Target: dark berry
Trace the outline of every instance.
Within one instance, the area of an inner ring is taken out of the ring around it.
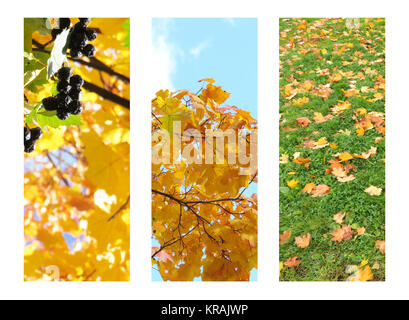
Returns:
[[[58,110],[66,108],[72,100],[68,95],[63,93],[59,93],[56,97],[56,98],[58,102]]]
[[[26,127],[24,127],[24,141],[27,141],[31,139],[31,133],[30,129],[29,129]]]
[[[68,94],[72,100],[81,100],[81,97],[82,93],[81,88],[78,88],[75,87],[71,88],[71,89]]]
[[[42,104],[45,109],[45,110],[50,111],[56,110],[58,106],[58,102],[56,98],[54,97],[47,97],[42,100]]]
[[[96,39],[97,38],[97,34],[96,30],[92,29],[87,29],[86,31],[86,35],[88,39],[88,41],[92,41]]]
[[[71,58],[76,59],[81,58],[83,54],[82,53],[80,49],[75,48],[71,48],[70,50],[70,54]]]
[[[78,48],[78,49],[82,48],[86,46],[88,42],[88,39],[85,32],[79,31],[81,32],[73,33],[71,36],[69,43],[70,48]]]
[[[33,141],[34,142],[41,138],[43,133],[41,128],[39,127],[34,128],[30,129],[31,133],[31,137],[30,141]]]
[[[30,140],[30,141],[25,142],[24,145],[24,152],[29,153],[33,152],[35,148],[35,142]]]
[[[82,51],[85,56],[89,57],[93,57],[95,55],[96,51],[95,47],[91,44],[87,44],[83,49]]]
[[[57,75],[60,80],[63,80],[68,81],[72,75],[72,70],[68,67],[63,67],[58,70]]]
[[[89,23],[91,20],[91,18],[79,18],[79,21],[84,24]]]
[[[68,119],[70,115],[71,114],[66,111],[68,110],[60,110],[60,108],[57,112],[57,117],[61,120],[63,121]]]
[[[56,37],[58,36],[56,35],[58,35],[63,31],[60,29],[52,29],[51,33],[53,41]]]
[[[69,28],[71,24],[71,22],[69,18],[59,18],[59,27],[61,30],[67,28]]]
[[[83,109],[83,106],[81,102],[77,100],[75,100],[71,102],[68,108],[69,112],[74,115],[77,115],[81,113]]]
[[[73,30],[74,30],[74,33],[78,33],[82,32],[81,33],[85,32],[86,28],[87,28],[85,23],[79,22],[77,23],[76,23]]]
[[[57,86],[57,90],[59,93],[63,93],[67,94],[71,88],[68,81],[67,81],[62,80],[58,82]]]
[[[70,83],[71,87],[79,88],[83,86],[84,82],[84,81],[80,75],[73,75],[70,79]]]

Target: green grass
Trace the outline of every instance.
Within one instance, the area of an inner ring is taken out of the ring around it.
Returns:
[[[364,108],[369,112],[384,112],[385,100],[370,101],[376,92],[385,93],[380,89],[347,98],[342,90],[348,90],[352,80],[358,90],[365,86],[375,89],[377,76],[385,77],[385,64],[377,59],[384,59],[385,47],[385,27],[383,19],[360,19],[359,29],[348,29],[344,19],[280,19],[280,32],[286,32],[285,37],[280,37],[280,85],[281,89],[292,81],[291,76],[301,84],[306,80],[314,81],[316,86],[330,83],[333,90],[327,101],[311,92],[298,93],[294,99],[288,100],[283,97],[280,90],[280,109],[281,119],[280,128],[291,127],[298,130],[292,131],[280,130],[280,155],[285,154],[291,156],[288,164],[280,164],[280,234],[285,231],[292,231],[292,236],[288,242],[280,246],[280,261],[285,262],[288,258],[297,256],[301,263],[295,268],[284,267],[279,278],[283,281],[345,281],[349,276],[345,271],[348,265],[358,265],[367,258],[374,274],[373,281],[385,281],[385,257],[375,246],[376,240],[385,240],[385,150],[384,139],[375,145],[375,138],[383,136],[375,128],[367,131],[363,136],[357,136],[354,125],[358,121],[354,112],[359,108]],[[356,166],[355,180],[345,183],[339,182],[334,175],[326,175],[325,172],[334,154],[345,152],[360,154],[368,151],[372,146],[377,147],[377,154],[368,159],[354,159],[349,161]],[[366,228],[365,234],[339,243],[331,240],[331,233],[339,227],[332,217],[339,212],[346,212],[343,224]],[[324,116],[332,113],[330,108],[339,102],[349,100],[352,107],[324,123],[315,123],[314,112],[321,112]],[[329,143],[335,143],[339,147],[335,150],[329,147],[315,150],[302,148],[303,138],[308,137],[315,140],[325,136]],[[302,187],[311,182],[318,184],[326,184],[331,187],[330,194],[315,198],[310,195],[302,193]],[[311,233],[311,243],[307,248],[301,249],[294,243],[294,237]],[[300,152],[302,157],[308,157],[311,163],[309,169],[292,162],[294,152]],[[381,196],[371,196],[363,191],[372,184],[383,189]],[[330,76],[338,72],[353,72],[351,76],[345,76],[337,83],[330,81]],[[310,102],[301,107],[292,105],[290,101],[307,96]],[[298,117],[307,117],[313,121],[309,126],[304,128],[297,125]],[[335,52],[334,44],[351,44],[341,56]],[[300,180],[299,186],[293,189],[287,187],[287,181],[292,179]],[[329,69],[330,75],[317,75],[317,69]],[[350,135],[342,134],[334,136],[340,130],[350,130]],[[294,39],[295,47],[286,47],[292,37]],[[304,22],[308,23],[305,29],[297,28]],[[368,67],[374,74],[364,72]],[[326,36],[322,36],[321,30],[326,30]],[[373,43],[362,43],[368,39]],[[294,170],[296,175],[289,175]],[[302,49],[311,50],[306,53]]]

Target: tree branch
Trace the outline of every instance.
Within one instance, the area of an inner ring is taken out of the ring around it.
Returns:
[[[103,98],[111,101],[128,109],[130,109],[130,102],[129,100],[119,96],[105,89],[86,81],[84,81],[84,83],[83,88],[89,91],[93,92],[97,94]]]
[[[77,62],[86,66],[97,69],[113,76],[114,76],[122,81],[126,83],[130,83],[130,78],[122,74],[117,72],[107,65],[101,61],[94,57],[90,58],[90,62],[86,61],[82,59],[74,59],[70,57],[66,57],[72,61]],[[44,45],[41,44],[34,39],[33,38],[32,43],[37,47],[32,50],[46,53],[50,54],[50,51],[44,49]]]
[[[48,159],[52,164],[57,171],[65,185],[68,187],[70,186],[69,182],[68,181],[63,175],[63,174],[54,161],[51,156],[49,152],[47,151],[46,155]]]

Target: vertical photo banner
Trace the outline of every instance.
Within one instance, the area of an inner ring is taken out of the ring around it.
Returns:
[[[130,213],[129,209],[130,197],[129,173],[130,167],[130,69],[130,20],[126,18],[24,18],[24,227],[24,281],[129,281],[130,260],[129,241]]]
[[[289,18],[280,20],[279,46],[280,148],[279,170],[280,196],[280,281],[385,281],[385,19],[381,18]]]
[[[163,19],[155,18],[152,22],[152,58],[155,66],[152,98],[152,281],[253,281],[257,279],[257,19]]]

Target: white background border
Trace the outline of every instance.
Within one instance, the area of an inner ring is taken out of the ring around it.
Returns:
[[[55,0],[38,2],[26,1],[9,2],[0,22],[2,34],[1,59],[1,121],[0,230],[0,298],[9,299],[15,298],[72,299],[84,298],[99,299],[348,299],[390,299],[409,298],[407,270],[409,263],[407,236],[409,227],[408,192],[408,121],[409,117],[408,88],[408,31],[407,24],[408,4],[404,1],[290,1],[277,3],[273,1],[213,1],[148,1],[72,1],[57,8]],[[278,17],[386,17],[387,34],[386,39],[387,163],[387,281],[383,283],[278,283],[278,86]],[[21,87],[23,82],[23,17],[36,17],[55,16],[131,17],[131,134],[133,143],[131,147],[132,166],[131,179],[131,283],[23,283],[23,160],[21,118],[23,108]],[[157,283],[151,282],[150,237],[150,93],[151,83],[155,81],[155,75],[150,72],[151,17],[258,17],[258,51],[259,179],[259,269],[257,282],[247,283],[215,282]]]

